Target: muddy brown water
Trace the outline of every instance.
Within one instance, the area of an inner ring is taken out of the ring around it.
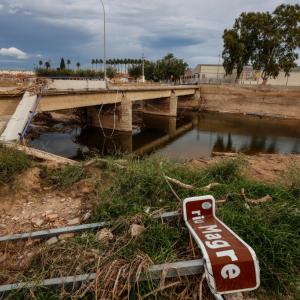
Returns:
[[[300,121],[283,119],[270,119],[253,116],[236,115],[232,114],[180,112],[177,118],[146,115],[139,116],[137,122],[139,126],[135,128],[133,134],[107,131],[103,131],[99,128],[87,127],[83,128],[77,127],[62,133],[54,132],[45,132],[29,141],[33,147],[73,159],[81,159],[91,153],[98,153],[102,155],[110,155],[133,152],[141,155],[153,152],[159,153],[176,160],[183,160],[202,157],[210,157],[213,152],[241,152],[246,154],[271,153],[300,154]]]

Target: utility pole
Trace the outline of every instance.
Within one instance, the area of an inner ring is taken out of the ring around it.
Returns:
[[[142,56],[142,80],[141,80],[143,84],[145,81],[145,71],[144,73],[145,69],[144,66],[145,60],[144,53]]]
[[[104,77],[105,81],[107,80],[107,76],[106,59],[106,16],[105,7],[103,1],[104,0],[100,0],[102,5],[103,11],[103,48],[104,58],[103,62],[104,64]]]

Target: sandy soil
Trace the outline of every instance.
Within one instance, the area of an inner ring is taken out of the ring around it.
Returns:
[[[62,192],[55,187],[42,187],[40,176],[40,169],[36,167],[28,170],[23,174],[19,175],[13,187],[9,187],[5,186],[0,188],[0,235],[22,232],[27,232],[50,228],[79,224],[84,216],[89,210],[89,194],[91,193],[92,185],[91,180],[83,180],[73,185],[72,188]]]
[[[247,160],[248,164],[244,171],[246,176],[249,178],[261,181],[270,182],[276,182],[281,180],[285,172],[290,165],[296,165],[300,168],[300,155],[294,155],[272,154],[257,154],[259,155],[249,156],[244,155],[243,157]],[[236,157],[238,154],[232,153],[233,154],[221,155],[216,156],[211,159],[201,159],[188,161],[186,164],[192,168],[202,168],[219,160],[225,157]]]

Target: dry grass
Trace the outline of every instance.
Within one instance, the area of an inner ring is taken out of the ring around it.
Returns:
[[[206,287],[202,290],[201,277],[177,278],[171,280],[149,281],[138,284],[131,283],[129,279],[133,276],[138,276],[151,264],[191,259],[200,254],[190,241],[188,231],[180,219],[164,223],[160,220],[153,220],[145,211],[149,209],[151,214],[160,209],[171,210],[181,207],[166,184],[160,166],[163,165],[163,172],[168,176],[195,187],[193,191],[173,184],[173,188],[182,199],[188,196],[207,194],[202,188],[217,180],[222,183],[211,188],[209,192],[217,199],[226,199],[227,201],[219,207],[218,216],[254,248],[260,261],[262,282],[262,288],[256,296],[264,290],[268,291],[260,299],[293,299],[297,292],[295,288],[299,277],[300,240],[294,237],[299,235],[299,195],[293,192],[294,188],[249,181],[241,177],[241,164],[237,161],[227,160],[204,171],[191,171],[180,165],[176,165],[155,156],[142,160],[128,159],[125,169],[116,168],[113,162],[99,165],[104,180],[111,183],[103,185],[101,177],[95,187],[95,196],[94,221],[106,219],[112,222],[110,228],[115,238],[109,241],[98,241],[93,231],[47,247],[43,242],[36,246],[36,252],[22,269],[8,272],[2,267],[1,279],[2,283],[11,282],[12,278],[20,280],[34,280],[94,272],[98,275],[96,280],[87,284],[76,290],[64,290],[57,292],[35,290],[25,293],[14,293],[10,295],[11,299],[31,299],[32,292],[37,299],[82,298],[88,299],[93,297],[113,299],[196,299],[203,293],[203,300],[208,293]],[[242,188],[250,199],[259,199],[268,194],[272,197],[271,201],[246,208]],[[146,230],[140,237],[132,238],[128,232],[130,224],[144,225]],[[14,251],[4,247],[1,251]]]

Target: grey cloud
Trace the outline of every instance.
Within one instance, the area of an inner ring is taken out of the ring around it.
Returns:
[[[139,57],[144,52],[148,59],[156,59],[171,51],[183,58],[193,65],[200,63],[217,63],[222,49],[222,34],[224,29],[233,24],[235,18],[243,11],[267,10],[271,11],[282,2],[297,3],[298,1],[271,0],[267,1],[255,0],[250,1],[244,0],[209,0],[174,0],[170,1],[156,0],[141,0],[137,1],[129,0],[104,0],[107,13],[107,31],[108,57]],[[102,10],[99,0],[1,0],[0,11],[0,48],[16,47],[27,53],[41,53],[44,59],[50,58],[56,63],[62,55],[74,61],[80,61],[82,65],[88,64],[91,58],[102,56],[103,21]],[[36,58],[27,59],[28,67],[32,67]],[[4,61],[0,61],[0,67],[5,65]],[[12,62],[7,62],[6,66],[10,66]]]

